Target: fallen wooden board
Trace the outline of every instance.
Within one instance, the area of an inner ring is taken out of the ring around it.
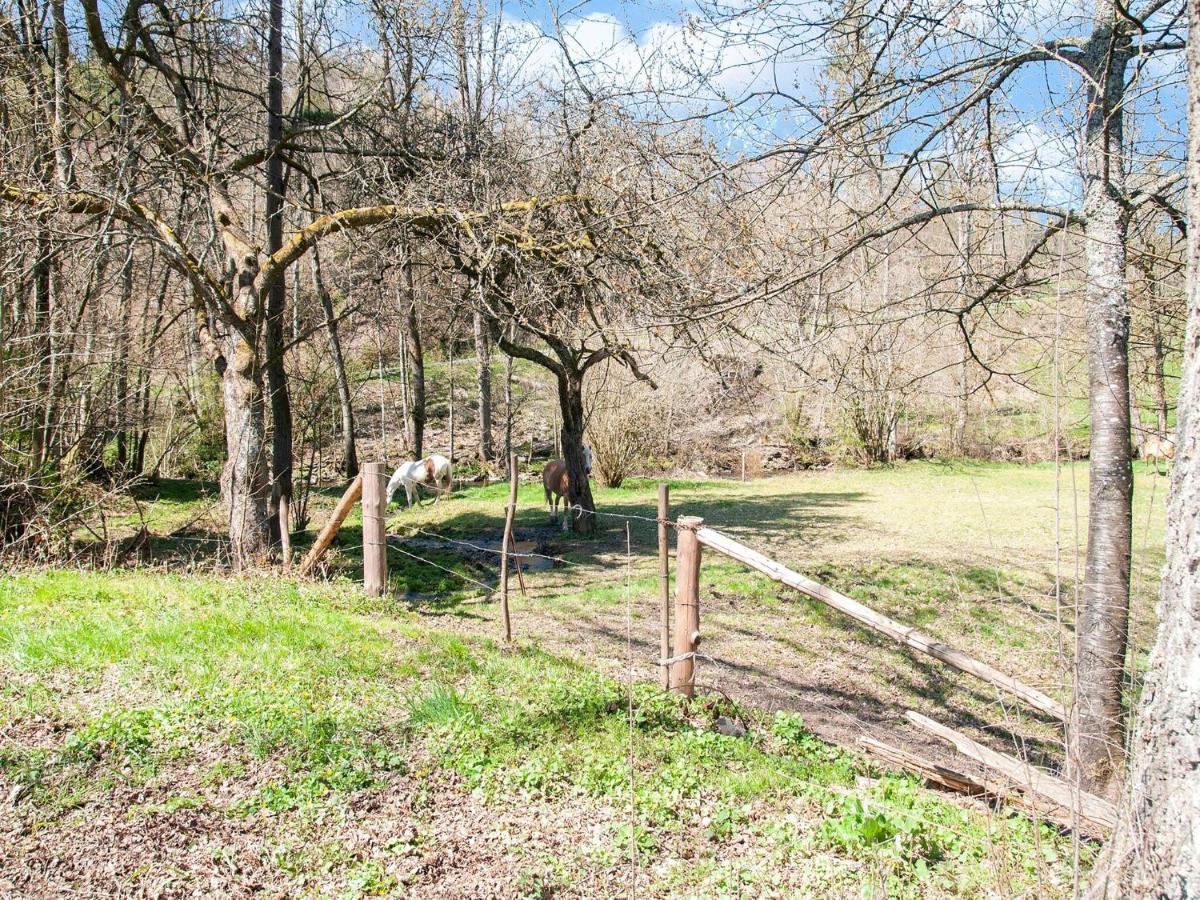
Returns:
[[[1068,811],[1076,811],[1080,819],[1087,819],[1097,827],[1112,830],[1116,821],[1116,810],[1113,804],[1057,778],[1028,763],[986,747],[963,734],[913,711],[907,711],[906,718],[923,730],[949,742],[962,754],[989,768],[1002,774],[1021,790],[1038,795]]]
[[[897,622],[842,594],[803,576],[725,535],[710,528],[699,527],[697,533],[700,543],[744,564],[810,597],[821,601],[884,635],[998,687],[1019,698],[1038,710],[1065,722],[1067,713],[1061,704],[1034,688],[955,648],[940,642],[916,628]]]
[[[363,483],[361,474],[356,476],[339,501],[327,522],[317,537],[316,541],[303,560],[297,573],[302,576],[307,575],[334,539],[342,523],[361,495]]]
[[[1085,837],[1102,839],[1108,837],[1111,831],[1085,818],[1072,816],[1071,811],[1033,794],[1023,794],[1008,781],[982,780],[866,736],[859,740],[868,753],[889,765],[912,772],[930,782],[965,795],[985,800],[998,800],[1029,815],[1078,832]]]

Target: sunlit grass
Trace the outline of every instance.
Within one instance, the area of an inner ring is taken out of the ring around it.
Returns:
[[[1011,869],[1033,886],[1046,863],[1035,855],[1048,846],[1067,859],[1063,838],[1018,818],[995,818],[939,800],[905,779],[887,779],[846,805],[870,765],[811,736],[799,716],[684,704],[647,684],[628,687],[582,664],[523,642],[516,650],[430,626],[392,602],[368,600],[351,587],[299,587],[264,578],[222,579],[127,573],[44,572],[0,581],[0,670],[10,687],[0,696],[0,719],[16,733],[32,715],[60,722],[59,737],[31,744],[0,737],[0,776],[24,788],[46,822],[64,821],[121,783],[169,780],[193,759],[204,759],[212,774],[131,815],[166,815],[201,806],[239,817],[265,810],[284,817],[334,808],[432,760],[494,805],[573,799],[594,806],[606,821],[612,808],[634,810],[613,823],[610,844],[585,864],[620,869],[635,844],[644,864],[671,860],[685,842],[701,864],[687,874],[664,868],[662,890],[720,892],[730,876],[723,848],[735,840],[746,848],[741,883],[769,885],[786,857],[787,883],[835,884],[866,859],[892,895],[919,894],[916,883],[982,891]],[[369,862],[315,852],[288,857],[289,870],[314,875],[332,866],[353,881]],[[213,786],[270,764],[269,773],[236,799],[223,799]],[[717,711],[743,717],[752,727],[747,739],[714,734],[708,725]],[[814,854],[844,861],[829,872],[804,867]]]

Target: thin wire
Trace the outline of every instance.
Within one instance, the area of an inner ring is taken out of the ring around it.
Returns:
[[[604,512],[597,510],[584,510],[580,504],[571,504],[565,508],[574,513],[577,517],[590,514],[594,516],[630,520],[642,521],[657,524],[664,522],[675,527],[688,527],[680,525],[679,520],[664,519],[654,516],[644,516],[611,512]]]
[[[466,582],[469,582],[482,588],[490,594],[495,592],[496,588],[479,581],[447,567],[443,566],[410,552],[399,546],[394,542],[390,542],[388,546],[407,556],[433,567],[453,575]]]
[[[466,541],[445,537],[418,527],[414,533],[451,544],[467,547],[476,551],[500,555],[503,551],[498,548],[485,547]],[[559,557],[530,551],[510,552],[510,556],[520,558],[528,557],[544,559],[570,566],[581,566],[586,564]],[[404,536],[400,536],[402,540]]]

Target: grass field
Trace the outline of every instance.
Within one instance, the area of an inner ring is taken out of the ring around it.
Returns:
[[[628,516],[652,516],[654,485],[640,482],[596,493],[605,531],[585,542],[549,531],[537,486],[523,487],[517,530],[563,562],[527,576],[530,597],[513,596],[514,647],[500,647],[492,562],[445,539],[478,545],[501,527],[505,487],[468,488],[446,502],[394,514],[391,531],[410,540],[390,552],[394,597],[371,601],[358,591],[360,524],[350,520],[329,563],[328,582],[297,585],[270,574],[234,578],[179,571],[178,538],[163,539],[209,502],[183,485],[169,485],[162,503],[145,496],[141,518],[158,538],[148,569],[108,573],[57,570],[17,573],[0,585],[0,894],[298,895],[319,896],[1069,896],[1076,852],[1085,868],[1095,849],[1025,818],[926,790],[910,779],[881,772],[852,749],[862,732],[912,745],[901,715],[918,708],[1011,752],[1018,748],[1051,766],[1059,759],[1054,728],[995,695],[723,560],[707,557],[702,571],[703,700],[686,708],[655,687],[657,647],[653,523]],[[920,464],[869,472],[828,472],[748,483],[673,483],[675,514],[692,514],[810,575],[1066,698],[1071,614],[1080,510],[1086,509],[1085,470],[1044,467]],[[1138,477],[1134,626],[1137,660],[1151,638],[1154,580],[1161,561],[1163,481]],[[749,734],[733,738],[712,730],[717,715],[744,719]]]

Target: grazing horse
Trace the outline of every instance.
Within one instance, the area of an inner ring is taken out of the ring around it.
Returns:
[[[542,477],[546,502],[551,508],[552,521],[558,521],[558,502],[562,498],[565,510],[567,505],[565,499],[568,493],[569,481],[566,463],[562,460],[555,460],[548,463],[543,470]],[[592,470],[592,453],[590,447],[583,448],[585,474],[590,475]]]
[[[1158,465],[1159,461],[1167,462],[1168,470],[1176,450],[1175,440],[1173,436],[1153,433],[1148,435],[1143,439],[1140,449],[1140,455],[1147,465],[1153,460],[1156,473],[1158,472]]]
[[[435,493],[435,504],[443,493],[449,494],[452,484],[451,461],[443,456],[434,454],[424,459],[403,463],[394,473],[387,486],[386,501],[389,506],[394,494],[400,486],[404,487],[409,508],[412,506],[418,485],[432,485]]]

